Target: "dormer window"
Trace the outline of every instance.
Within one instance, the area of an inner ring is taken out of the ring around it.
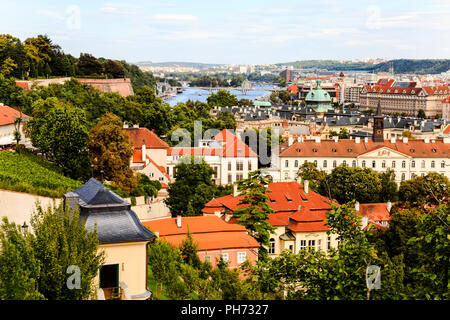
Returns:
[[[334,148],[333,147],[332,152],[336,153],[334,152],[338,151]]]
[[[410,92],[413,94],[415,94],[415,91],[413,90]]]
[[[315,148],[312,149],[313,152],[317,152],[317,149]]]
[[[437,151],[434,147],[432,150],[433,153],[436,153]]]
[[[415,149],[411,148],[410,151],[412,153],[416,152],[415,151]]]

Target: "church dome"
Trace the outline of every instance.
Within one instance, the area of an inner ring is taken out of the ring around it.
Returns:
[[[331,102],[331,98],[328,92],[322,89],[321,86],[321,80],[319,79],[317,80],[316,81],[316,88],[311,90],[307,95],[305,99],[306,102]]]

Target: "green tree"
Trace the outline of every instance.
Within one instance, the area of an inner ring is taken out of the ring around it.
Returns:
[[[249,178],[238,181],[238,188],[241,192],[241,198],[239,202],[239,208],[234,211],[232,218],[237,218],[237,223],[245,226],[250,236],[254,237],[259,242],[261,246],[258,252],[259,259],[265,259],[268,255],[267,249],[270,245],[270,235],[276,229],[268,222],[269,214],[274,212],[268,203],[269,197],[266,193],[270,192],[267,187],[269,181],[262,176],[261,170],[257,170],[249,173]]]
[[[395,180],[395,171],[389,168],[384,172],[380,172],[379,175],[381,185],[381,189],[379,195],[379,202],[388,202],[386,201],[396,202],[398,199],[398,186]]]
[[[113,182],[130,193],[138,186],[139,179],[132,171],[129,166],[130,160],[133,154],[134,150],[133,146],[129,139],[128,135],[122,130],[123,124],[120,118],[111,113],[107,113],[102,118],[98,124],[89,131],[89,140],[88,144],[91,161],[93,168],[93,173],[95,177],[105,179]]]
[[[30,239],[30,244],[41,268],[38,283],[39,292],[43,294],[48,300],[71,300],[86,299],[95,297],[94,284],[100,268],[104,261],[104,253],[98,251],[98,242],[96,229],[92,230],[87,229],[80,219],[78,210],[73,210],[66,206],[50,207],[46,210],[38,204],[31,218],[32,234],[27,235]],[[81,276],[80,289],[74,290],[68,288],[67,284],[68,276],[67,270],[70,265],[78,266]]]
[[[424,110],[423,109],[419,109],[417,116],[418,118],[422,118],[422,119],[426,118],[426,115]]]
[[[3,270],[0,274],[0,300],[27,300],[44,299],[44,296],[39,292],[38,281],[40,270],[39,262],[35,256],[32,248],[29,244],[28,240],[21,231],[21,227],[13,223],[10,223],[5,216],[0,224],[0,270]]]
[[[210,95],[207,99],[207,103],[212,107],[219,107],[236,106],[238,105],[238,101],[235,95],[232,94],[226,90],[218,90],[217,93],[214,93]]]
[[[327,175],[325,171],[318,169],[316,164],[312,162],[306,162],[300,166],[297,174],[301,178],[303,183],[307,179],[310,184],[311,189],[323,195],[327,195],[328,191],[327,185],[324,179],[327,179]]]
[[[381,182],[378,173],[368,168],[350,167],[344,164],[333,169],[327,180],[326,178],[331,194],[332,198],[336,199],[339,203],[345,203],[354,200],[364,203],[376,202],[381,191]]]
[[[418,176],[412,179],[401,182],[399,189],[399,200],[404,204],[408,206],[414,205],[421,206],[425,204],[432,204],[436,205],[440,203],[441,200],[449,196],[449,189],[450,183],[447,177],[441,174],[435,172],[431,172],[424,176]]]
[[[203,158],[196,158],[192,156],[190,157],[185,157],[176,165],[175,182],[169,184],[169,195],[165,202],[168,206],[173,216],[181,215],[186,217],[189,211],[189,214],[202,215],[201,211],[204,207],[205,204],[213,198],[217,188],[212,179],[213,169],[207,164]],[[188,211],[189,205],[193,208]]]
[[[45,154],[49,160],[53,162],[63,169],[63,174],[75,179],[86,179],[89,175],[89,159],[87,146],[88,134],[86,117],[84,111],[78,108],[69,106],[54,99],[46,100],[35,106],[33,118],[28,121],[27,125],[33,145],[37,147],[41,153]]]

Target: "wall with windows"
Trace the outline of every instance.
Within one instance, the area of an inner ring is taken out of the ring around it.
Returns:
[[[247,259],[253,264],[257,261],[257,256],[258,248],[234,248],[232,249],[213,250],[207,251],[198,251],[198,255],[201,261],[209,261],[213,267],[219,262],[221,257],[226,261],[228,261],[228,268],[236,268]]]

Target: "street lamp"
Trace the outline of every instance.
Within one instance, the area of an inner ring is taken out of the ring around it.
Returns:
[[[23,225],[21,227],[23,234],[26,235],[28,230],[28,226],[29,227],[26,223],[26,220]]]

